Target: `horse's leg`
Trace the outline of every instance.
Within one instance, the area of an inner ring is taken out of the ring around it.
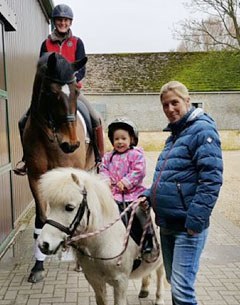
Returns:
[[[46,255],[41,252],[38,246],[38,244],[37,239],[40,234],[45,221],[46,204],[42,203],[41,203],[43,206],[40,205],[40,199],[37,190],[37,180],[31,179],[29,177],[29,182],[30,186],[35,202],[35,207],[36,213],[35,220],[34,241],[34,250],[35,260],[36,258],[35,264],[31,270],[30,274],[28,278],[28,282],[35,283],[39,282],[39,281],[43,280],[44,276],[44,264],[43,264],[46,257]]]
[[[157,285],[156,298],[155,305],[163,305],[164,303],[164,295],[165,287],[164,289],[165,272],[164,267],[162,262],[161,265],[156,269],[157,281]]]
[[[149,293],[149,289],[148,289],[150,284],[151,278],[151,274],[148,275],[142,278],[142,283],[140,291],[138,297],[140,298],[144,298],[148,297]]]
[[[92,287],[95,293],[95,296],[97,305],[107,305],[107,295],[106,284],[103,280],[91,277],[88,277],[85,273],[85,276],[87,280]],[[114,304],[116,305],[115,302]]]
[[[128,278],[124,276],[120,279],[119,277],[118,280],[115,280],[114,285],[114,305],[127,305],[127,294],[128,282]]]

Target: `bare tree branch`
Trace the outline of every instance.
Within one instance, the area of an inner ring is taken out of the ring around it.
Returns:
[[[240,50],[240,31],[239,6],[240,0],[192,0],[190,4],[185,4],[186,7],[192,11],[204,13],[206,18],[201,20],[193,19],[185,20],[180,23],[180,28],[176,28],[172,31],[175,38],[181,41],[178,49],[184,50],[184,48],[188,48],[188,51],[200,51],[229,49],[236,50]]]

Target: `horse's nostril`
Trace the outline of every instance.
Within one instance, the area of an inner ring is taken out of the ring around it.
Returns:
[[[49,250],[49,243],[47,242],[43,242],[42,246],[43,250]]]

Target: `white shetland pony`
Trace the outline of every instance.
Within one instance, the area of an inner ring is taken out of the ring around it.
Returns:
[[[65,243],[70,243],[74,250],[77,262],[81,266],[86,278],[94,290],[97,305],[107,305],[106,284],[113,286],[114,294],[114,305],[126,305],[127,301],[126,297],[129,278],[143,277],[142,286],[139,297],[146,297],[148,293],[149,275],[153,270],[156,270],[157,278],[157,287],[155,304],[160,305],[164,304],[163,296],[164,288],[164,271],[162,263],[162,259],[160,255],[154,262],[147,262],[143,260],[139,267],[132,272],[133,261],[139,256],[139,247],[130,236],[127,244],[126,241],[126,228],[121,221],[114,222],[119,216],[119,212],[110,190],[104,181],[95,174],[86,172],[82,170],[70,168],[58,168],[45,173],[40,180],[40,191],[45,200],[49,203],[49,214],[46,222],[39,237],[39,246],[42,252],[46,254],[55,254],[60,247]],[[108,227],[109,223],[115,223],[112,226]]]

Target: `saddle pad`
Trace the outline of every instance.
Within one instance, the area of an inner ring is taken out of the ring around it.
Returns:
[[[86,123],[82,114],[78,111],[77,110],[77,114],[82,123],[84,129],[85,137],[85,141],[86,143],[90,143],[90,138],[89,133],[87,129]]]

